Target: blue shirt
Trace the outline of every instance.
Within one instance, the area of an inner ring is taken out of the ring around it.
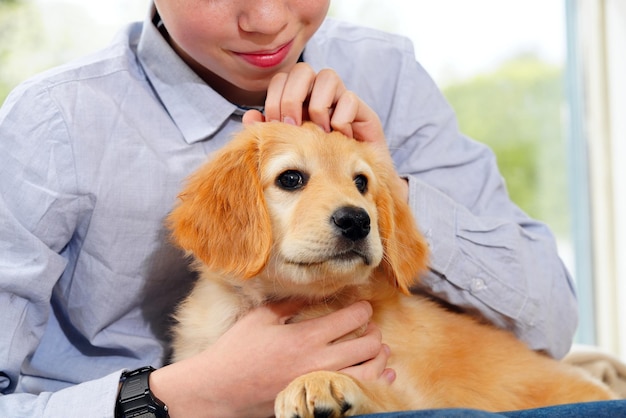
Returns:
[[[163,220],[174,204],[185,178],[241,127],[241,111],[206,85],[172,50],[149,20],[128,26],[109,47],[93,55],[37,76],[16,88],[0,110],[0,315],[0,416],[112,417],[121,370],[150,365],[160,367],[166,357],[168,314],[188,289],[194,278],[180,252],[169,244]],[[554,238],[545,226],[529,218],[509,200],[491,150],[459,133],[453,112],[433,82],[416,61],[411,43],[404,38],[328,20],[307,45],[303,59],[316,69],[335,68],[350,89],[371,105],[380,116],[398,172],[409,179],[410,204],[431,248],[430,270],[422,279],[423,286],[433,294],[467,310],[479,313],[495,324],[513,331],[533,348],[545,350],[558,358],[568,351],[576,324],[576,306],[572,282],[557,256]]]

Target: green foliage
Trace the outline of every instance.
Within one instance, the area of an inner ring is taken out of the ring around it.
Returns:
[[[443,92],[456,110],[461,130],[468,135],[489,145],[496,154],[500,170],[506,181],[512,200],[530,215],[548,223],[558,235],[566,235],[569,227],[567,184],[566,151],[562,118],[562,111],[564,103],[564,86],[561,69],[547,64],[532,56],[522,56],[506,63],[498,70],[446,87]]]
[[[35,72],[32,62],[37,62],[37,60],[24,60],[23,57],[31,54],[42,41],[40,14],[31,2],[23,0],[0,0],[0,105],[10,90],[27,75],[30,75]]]
[[[45,70],[70,61],[75,58],[84,55],[108,44],[114,33],[118,31],[121,25],[110,25],[104,20],[100,20],[89,14],[89,5],[73,2],[42,2],[30,0],[0,0],[0,103],[3,102],[9,90],[26,79]]]

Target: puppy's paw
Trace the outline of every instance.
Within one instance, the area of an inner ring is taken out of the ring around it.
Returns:
[[[319,371],[307,374],[292,381],[277,397],[275,403],[275,417],[280,418],[335,418],[351,416],[361,413],[359,405],[365,396],[361,389],[351,377],[340,373]]]

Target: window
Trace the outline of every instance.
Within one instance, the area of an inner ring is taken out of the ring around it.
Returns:
[[[626,177],[626,168],[622,160],[626,153],[626,121],[623,116],[626,112],[626,59],[623,53],[626,48],[626,3],[619,0],[567,0],[569,30],[571,78],[570,82],[574,107],[572,129],[577,143],[575,150],[581,164],[587,163],[586,178],[578,178],[582,182],[588,182],[590,208],[588,217],[589,223],[589,235],[580,237],[591,243],[589,250],[593,263],[588,267],[593,280],[589,290],[594,290],[590,303],[595,303],[594,320],[598,345],[622,357],[626,358],[626,333],[622,324],[626,323],[626,203],[626,188],[622,182]]]

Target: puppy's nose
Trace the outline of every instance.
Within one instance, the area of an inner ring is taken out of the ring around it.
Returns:
[[[332,216],[332,221],[341,232],[343,236],[353,241],[357,241],[366,237],[370,230],[370,218],[367,212],[363,209],[358,207],[347,206],[337,209]]]

